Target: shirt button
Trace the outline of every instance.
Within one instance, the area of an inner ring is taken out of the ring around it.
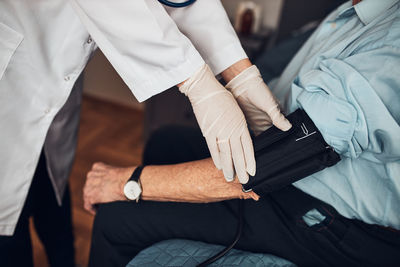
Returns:
[[[90,35],[87,40],[87,44],[93,43],[91,42],[93,41]]]
[[[64,79],[65,81],[69,81],[70,80],[70,76],[65,76]]]
[[[331,24],[331,28],[334,29],[336,28],[336,23],[334,22],[332,23]]]
[[[44,113],[47,114],[51,113],[50,112],[50,109],[48,108],[49,109],[45,109]]]

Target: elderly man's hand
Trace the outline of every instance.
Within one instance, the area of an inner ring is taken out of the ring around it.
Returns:
[[[84,208],[91,213],[95,215],[95,211],[94,204],[104,203],[122,200],[126,200],[123,192],[123,188],[125,184],[133,172],[136,167],[121,168],[108,165],[101,163],[96,163],[92,165],[92,169],[88,172],[86,182],[83,190],[84,204]]]

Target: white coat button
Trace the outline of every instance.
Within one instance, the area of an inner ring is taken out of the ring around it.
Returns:
[[[50,109],[48,108],[49,109],[45,109],[44,113],[47,114],[51,113],[50,112]]]
[[[64,79],[65,81],[69,81],[70,80],[70,76],[65,76]]]
[[[93,40],[92,39],[90,35],[87,40],[87,44],[91,44]]]

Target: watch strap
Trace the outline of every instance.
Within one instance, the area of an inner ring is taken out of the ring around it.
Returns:
[[[128,181],[135,181],[139,183],[140,176],[144,167],[145,166],[141,165],[137,167],[132,174]]]

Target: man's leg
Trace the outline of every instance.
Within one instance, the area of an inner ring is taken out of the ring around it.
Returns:
[[[45,248],[50,266],[60,266],[70,267],[74,266],[74,256],[72,220],[71,213],[70,194],[68,185],[64,194],[61,207],[58,205],[50,178],[47,171],[46,160],[43,152],[38,167],[36,171],[37,177],[33,182],[32,185],[34,193],[33,200],[33,210],[32,214],[36,231]]]
[[[369,225],[353,220],[349,220],[337,214],[333,208],[314,199],[293,187],[289,187],[257,201],[246,200],[244,207],[244,227],[242,236],[235,248],[247,251],[274,254],[302,266],[395,266],[398,262],[399,257],[400,241],[395,232],[391,233],[384,229],[380,231]],[[215,203],[199,204],[143,201],[138,203],[128,202],[117,202],[100,205],[94,223],[90,261],[90,266],[124,266],[138,253],[143,249],[162,240],[178,238],[201,241],[212,244],[229,245],[233,240],[236,232],[238,212],[238,200]],[[308,212],[314,209],[318,210],[326,219],[309,227],[303,217]]]
[[[236,231],[237,219],[234,211],[237,207],[236,203],[227,203],[226,207],[220,203],[206,204],[166,203],[144,201],[138,204],[123,202],[118,202],[100,205],[93,228],[92,245],[89,266],[124,266],[141,250],[159,241],[174,238],[181,238],[197,240],[202,240],[206,242],[218,244],[227,244],[233,240]],[[110,229],[114,227],[120,227],[115,231]],[[113,218],[108,216],[119,216]],[[124,215],[120,216],[122,212]]]

